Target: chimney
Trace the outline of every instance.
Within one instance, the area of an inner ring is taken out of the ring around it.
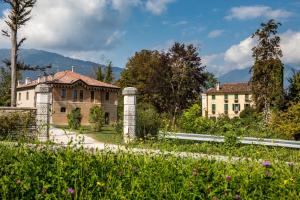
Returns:
[[[41,81],[41,80],[40,76],[38,76],[37,81],[39,84]]]
[[[31,78],[30,77],[26,77],[25,82],[26,85],[30,83],[31,83]]]
[[[220,89],[220,83],[218,81],[216,85],[216,90],[219,91]]]
[[[75,66],[72,66],[72,72],[74,72],[74,70]]]
[[[21,84],[20,80],[17,81],[17,86],[20,86]]]

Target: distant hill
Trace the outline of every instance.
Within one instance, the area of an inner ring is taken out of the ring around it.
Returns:
[[[233,70],[225,74],[218,77],[218,79],[221,83],[234,82],[248,82],[250,79],[250,66],[249,68],[241,69],[239,69]],[[288,78],[292,76],[292,67],[291,67],[287,65],[285,66],[284,75],[284,82],[285,88],[288,84]],[[296,68],[297,70],[297,67]]]
[[[49,70],[48,73],[66,70],[71,70],[71,66],[75,66],[75,72],[90,76],[93,74],[93,67],[100,66],[104,67],[104,65],[98,63],[76,59],[71,58],[55,53],[41,50],[31,49],[22,49],[20,52],[20,60],[24,61],[26,64],[35,65],[52,65],[52,69]],[[2,60],[9,57],[10,53],[9,49],[0,49],[0,56],[1,66],[3,66]],[[28,71],[23,73],[23,78],[28,77],[35,79],[37,76],[42,74],[42,72],[32,72]],[[123,69],[118,67],[113,67],[113,72],[115,79],[119,79],[121,73]]]

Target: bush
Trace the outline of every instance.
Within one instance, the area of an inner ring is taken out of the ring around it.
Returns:
[[[137,128],[136,133],[137,131],[137,136],[141,138],[154,137],[158,136],[159,132],[160,124],[160,117],[159,115],[154,108],[154,107],[149,104],[146,104],[142,103],[144,104],[139,104],[137,110]]]
[[[180,121],[181,129],[182,127],[185,131],[195,133],[204,133],[208,131],[214,124],[214,121],[205,117],[201,117],[201,109],[200,105],[196,104],[194,104],[182,114]]]
[[[104,113],[102,109],[100,109],[102,108],[98,106],[94,106],[90,108],[89,117],[89,122],[90,122],[92,126],[95,131],[100,131],[102,127],[104,124]]]
[[[273,112],[272,116],[271,125],[272,127],[277,133],[285,136],[292,139],[300,140],[300,102],[296,103],[295,103],[288,107],[289,108],[285,111],[279,112],[281,111]]]
[[[9,140],[30,139],[34,139],[36,135],[36,131],[32,130],[35,125],[35,118],[31,116],[32,115],[28,112],[6,112],[0,114],[0,139],[3,140]]]
[[[76,130],[80,128],[81,124],[81,121],[82,117],[80,108],[76,108],[74,109],[67,115],[69,128],[74,129]]]

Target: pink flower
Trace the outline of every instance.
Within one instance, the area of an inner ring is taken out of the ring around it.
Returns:
[[[68,188],[67,192],[71,194],[74,194],[75,192],[76,191],[72,188]]]
[[[265,167],[270,167],[271,166],[271,162],[269,161],[265,161],[261,164]]]
[[[229,182],[232,180],[232,177],[228,175],[226,177],[226,181]]]

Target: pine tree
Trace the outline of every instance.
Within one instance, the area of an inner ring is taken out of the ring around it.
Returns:
[[[105,79],[104,81],[107,83],[112,83],[114,78],[113,75],[112,66],[112,62],[110,61],[107,66],[106,68]]]
[[[252,76],[250,80],[253,94],[253,98],[257,109],[264,112],[264,117],[265,123],[269,122],[270,111],[270,107],[280,107],[283,102],[283,72],[284,68],[283,64],[280,59],[282,56],[282,52],[280,48],[280,37],[276,34],[278,33],[277,29],[281,24],[276,22],[275,20],[269,20],[266,24],[264,23],[261,24],[261,28],[256,31],[251,37],[258,39],[258,43],[252,50],[253,53],[252,56],[254,59],[254,64],[251,69]]]
[[[96,68],[95,69],[96,80],[100,81],[104,81],[104,75],[101,67],[100,66]]]
[[[11,56],[10,60],[3,61],[9,66],[11,73],[11,106],[14,107],[16,106],[16,94],[17,78],[17,74],[19,70],[40,70],[38,69],[45,70],[51,66],[42,67],[38,66],[33,67],[22,62],[18,62],[18,52],[20,49],[21,45],[25,42],[26,38],[22,38],[18,41],[18,32],[22,26],[24,26],[31,18],[31,13],[32,9],[36,3],[36,0],[1,0],[5,3],[9,5],[10,9],[8,17],[5,21],[9,29],[10,30],[2,30],[2,34],[7,37],[11,39]]]

